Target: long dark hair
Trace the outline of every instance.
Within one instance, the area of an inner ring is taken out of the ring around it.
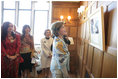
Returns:
[[[24,25],[22,31],[21,41],[25,36],[25,32],[26,34],[25,30],[27,27],[31,30],[30,26],[28,25]],[[31,35],[30,34],[30,36],[31,36]]]
[[[1,29],[1,35],[2,33],[1,38],[2,41],[6,39],[8,33],[7,29],[8,31],[9,25],[9,24],[13,24],[9,22],[4,22]],[[13,38],[14,40],[16,36],[15,36],[14,32],[11,32],[11,34]]]

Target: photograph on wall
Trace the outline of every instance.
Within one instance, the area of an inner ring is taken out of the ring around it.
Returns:
[[[103,7],[99,7],[101,8],[95,9],[97,10],[90,15],[90,21],[89,19],[90,23],[89,21],[90,25],[90,44],[99,49],[103,51],[105,50],[105,41],[104,28],[104,20],[103,16],[104,18],[103,11]]]

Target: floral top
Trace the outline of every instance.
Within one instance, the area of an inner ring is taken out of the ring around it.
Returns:
[[[65,71],[63,69],[63,67],[66,67],[68,71],[70,70],[69,67],[70,54],[68,50],[67,46],[64,41],[64,40],[57,37],[55,37],[53,43],[53,53],[51,63],[51,67],[50,68],[51,70],[56,69],[54,70],[59,69],[63,72],[64,75]]]
[[[34,50],[34,46],[33,37],[31,36],[25,37],[27,36],[22,37],[24,36],[21,36],[21,44],[20,53],[27,53],[32,52],[33,54]]]
[[[2,55],[3,56],[5,56],[5,53],[11,56],[16,55],[14,54],[19,54],[20,44],[20,36],[18,35],[16,35],[16,38],[14,40],[10,41],[10,38],[9,40],[7,35],[6,40],[2,41],[2,46],[1,44],[2,51],[1,49]]]

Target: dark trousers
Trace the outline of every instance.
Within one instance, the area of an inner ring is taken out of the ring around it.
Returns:
[[[24,62],[19,64],[19,68],[18,75],[21,76],[21,71],[25,72],[23,71],[26,69],[27,69],[31,72],[32,72],[32,68],[31,59],[31,52],[22,54],[21,55],[24,60]]]

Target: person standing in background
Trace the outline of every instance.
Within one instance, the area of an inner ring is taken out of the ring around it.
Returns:
[[[20,56],[19,52],[20,46],[21,42],[20,44],[20,39],[19,35],[15,34],[13,31],[13,24],[9,22],[4,22],[2,26],[2,30],[0,31],[2,31],[1,40],[1,77],[4,78],[17,78],[18,76],[18,66],[20,61],[19,60],[19,56]]]
[[[65,30],[63,37],[64,40],[67,45],[70,45],[70,40],[68,38],[67,32]]]
[[[48,77],[50,64],[51,62],[52,53],[52,49],[50,48],[52,48],[53,38],[51,38],[51,31],[48,29],[46,29],[44,33],[45,37],[46,38],[42,38],[41,41],[41,51],[42,49],[41,56],[41,65],[46,78]]]
[[[19,69],[20,67],[19,71],[19,75],[21,75],[21,71],[23,71],[23,75],[27,74],[26,75],[26,77],[31,77],[32,73],[30,72],[32,72],[32,68],[31,59],[34,55],[34,45],[33,36],[30,35],[30,32],[31,30],[29,25],[24,25],[23,27],[21,39],[21,44],[20,53],[24,60],[24,62],[22,63],[20,63],[19,67],[20,65]]]

